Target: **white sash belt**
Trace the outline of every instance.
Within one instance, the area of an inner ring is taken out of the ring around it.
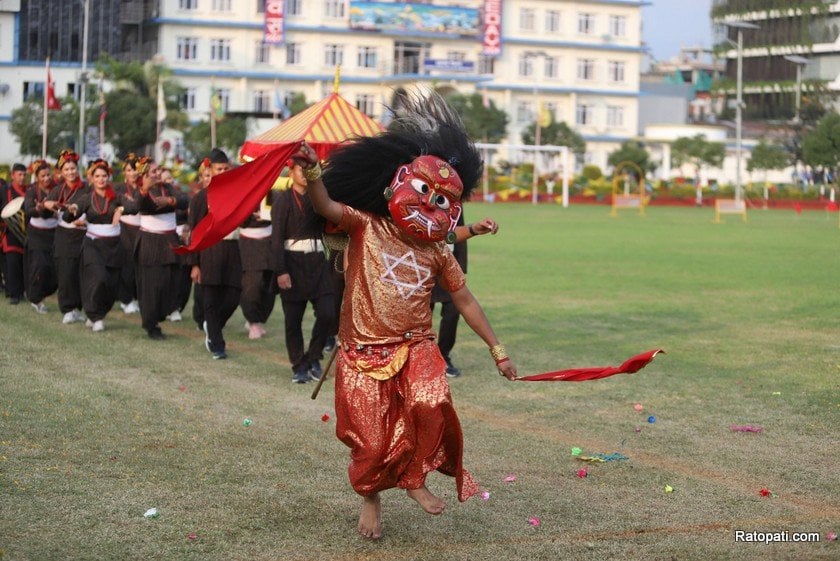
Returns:
[[[84,230],[86,226],[77,226],[75,223],[76,220],[86,220],[86,214],[83,214],[72,222],[66,222],[62,219],[63,213],[59,211],[59,220],[57,224],[60,227],[68,229],[79,229]]]
[[[187,225],[185,224],[181,224],[176,226],[176,233],[179,235],[177,236],[182,236]]]
[[[310,239],[306,239],[296,240],[288,239],[284,241],[284,247],[287,251],[291,251],[307,253],[320,252],[324,251],[322,240]]]
[[[264,239],[270,237],[272,233],[272,227],[273,226],[269,225],[264,227],[244,228],[240,228],[240,236],[244,238],[255,239]]]
[[[118,237],[120,234],[120,224],[96,224],[88,223],[87,232],[86,236],[92,239],[110,237]]]
[[[234,240],[238,240],[239,238],[240,232],[240,228],[236,228],[230,233],[222,239],[227,241]]]
[[[140,226],[142,230],[154,233],[168,233],[176,231],[176,217],[175,212],[152,215],[142,214],[140,216]]]
[[[38,229],[53,229],[57,226],[58,222],[58,218],[50,218],[32,217],[29,222],[30,226],[34,227]]]
[[[124,215],[126,214],[120,216],[120,222],[132,226],[139,227],[141,224],[141,218],[139,214],[134,214]]]

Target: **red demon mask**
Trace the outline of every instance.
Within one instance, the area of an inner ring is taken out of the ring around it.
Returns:
[[[445,240],[450,243],[454,242],[454,230],[462,210],[460,199],[463,191],[463,186],[459,176],[452,166],[436,156],[424,155],[399,168],[394,176],[390,186],[385,192],[389,211],[396,225],[408,234],[420,240],[434,242]]]

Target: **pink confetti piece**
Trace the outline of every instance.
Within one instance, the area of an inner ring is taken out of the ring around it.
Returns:
[[[836,541],[839,535],[835,532],[831,531],[826,534],[826,537],[827,541]]]
[[[763,432],[763,428],[761,426],[753,425],[731,425],[730,430],[734,432],[746,432],[759,433]]]
[[[577,476],[580,478],[586,478],[588,475],[588,469],[584,468],[577,471]]]
[[[516,475],[512,474],[509,474],[502,480],[507,483],[512,483],[516,481]]]
[[[490,496],[490,492],[488,491],[483,491],[481,495],[482,500],[486,501],[489,500]]]
[[[198,537],[196,533],[194,532],[192,532],[188,534],[187,537],[189,541],[194,541],[198,539]]]
[[[638,403],[634,405],[634,407],[635,411],[639,412],[643,411],[644,408],[642,404]]]
[[[326,413],[321,416],[321,420],[326,423],[327,422],[330,420],[330,415]]]
[[[178,386],[179,391],[186,391],[187,388],[186,387],[184,384],[182,384]]]
[[[538,527],[541,525],[541,521],[538,517],[534,516],[530,518],[529,517],[528,523],[533,527]]]

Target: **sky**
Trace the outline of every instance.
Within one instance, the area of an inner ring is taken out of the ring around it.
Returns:
[[[643,40],[647,45],[656,60],[665,61],[677,56],[681,45],[686,47],[699,45],[711,48],[712,40],[711,20],[709,16],[712,0],[650,0],[650,5],[642,8],[643,26]]]

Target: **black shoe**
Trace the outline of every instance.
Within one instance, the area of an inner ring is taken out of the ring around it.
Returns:
[[[163,340],[166,338],[162,331],[159,327],[155,327],[147,330],[148,337],[153,340]]]
[[[215,360],[222,360],[227,359],[227,355],[225,351],[223,349],[222,351],[214,352],[211,357]]]
[[[310,365],[308,371],[308,375],[311,380],[315,381],[319,381],[323,374],[323,370],[322,369],[319,361],[313,361]]]
[[[326,340],[324,348],[324,351],[327,353],[331,352],[335,347],[336,343],[336,337],[334,336],[329,336]]]
[[[292,382],[298,384],[305,384],[310,380],[308,370],[304,369],[299,370],[293,371]]]
[[[456,378],[462,375],[460,369],[453,365],[450,359],[446,358],[446,376],[449,378]]]

